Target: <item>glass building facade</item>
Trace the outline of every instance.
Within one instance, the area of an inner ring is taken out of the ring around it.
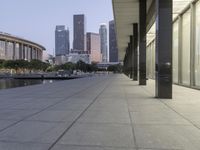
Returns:
[[[192,3],[178,16],[174,19],[173,28],[173,48],[172,52],[173,56],[173,82],[176,84],[200,89],[200,16],[200,1],[195,2],[197,3]],[[147,48],[147,77],[150,78],[154,79],[155,77],[155,39],[152,40],[152,41],[148,43]]]
[[[102,62],[108,62],[108,58],[107,43],[107,29],[106,24],[102,24],[100,27],[99,31],[101,42],[101,48],[102,58]]]
[[[118,62],[118,52],[117,41],[116,37],[115,24],[114,20],[113,20],[109,22],[109,62]]]
[[[83,14],[76,14],[78,15],[74,15],[73,18],[73,35],[74,33],[73,40],[73,49],[76,50],[80,50],[84,51],[85,47],[84,43],[85,45],[85,15]]]
[[[56,26],[55,35],[55,52],[56,56],[66,55],[69,54],[70,48],[69,33],[69,29],[66,30],[64,25],[58,25],[60,26]]]

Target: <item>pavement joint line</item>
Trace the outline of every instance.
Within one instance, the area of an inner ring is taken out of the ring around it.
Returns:
[[[123,87],[123,89],[124,93],[123,91],[126,102],[128,110],[129,118],[131,123],[131,127],[133,136],[133,140],[135,145],[135,149],[138,150],[139,150],[137,142],[134,128],[134,124],[133,120],[131,116],[130,109],[128,106],[129,104],[127,99],[127,95],[125,90]]]
[[[184,149],[177,149],[175,148],[176,149],[173,148],[167,149],[163,148],[165,149],[161,148],[147,148],[139,147],[139,149],[146,150],[186,150]]]
[[[115,147],[117,146],[108,146],[94,145],[85,145],[71,144],[60,144],[58,145],[68,146],[81,147],[97,148],[116,148],[117,150],[120,149],[129,149],[127,150],[131,149],[135,149],[135,147],[131,147],[119,146]]]
[[[53,121],[39,120],[24,120],[27,122],[36,122],[49,123],[66,123],[71,121]]]
[[[10,141],[4,140],[0,140],[0,143],[9,143],[22,144],[46,144],[50,145],[52,143],[44,142],[43,143],[39,142],[27,141],[16,141],[14,140]]]
[[[95,84],[90,85],[86,88],[84,88],[77,92],[72,94],[73,95],[68,95],[70,96],[66,97],[59,101],[53,104],[48,106],[41,110],[37,112],[27,116],[22,119],[19,120],[0,130],[0,133],[9,128],[27,119],[44,111],[47,110],[47,109],[52,107],[62,102],[66,101],[70,98],[78,94],[83,92],[84,91],[89,89],[87,88],[90,88],[97,84],[101,84],[101,81],[97,80],[99,81],[94,83]]]
[[[93,100],[82,112],[68,127],[66,129],[57,139],[53,144],[52,142],[52,145],[47,149],[50,150],[58,143],[58,142],[72,127],[85,113],[95,102],[98,98],[105,90],[111,83],[111,80],[108,85],[108,82],[107,84],[103,89],[102,91],[101,89],[101,91]]]
[[[184,119],[190,123],[196,128],[199,130],[200,133],[200,127],[199,127],[186,117],[174,109],[164,102],[160,100],[163,104],[164,104],[170,109]]]
[[[170,109],[182,118],[188,122],[200,132],[200,127],[199,127],[186,117],[177,111],[173,108],[163,101],[161,101],[163,100],[159,98],[156,100],[158,100]],[[146,93],[151,94],[150,92],[143,87],[142,87]]]
[[[108,125],[120,125],[129,126],[132,124],[130,123],[126,123],[112,122],[86,122],[78,121],[79,124],[95,124],[93,125],[97,124]]]

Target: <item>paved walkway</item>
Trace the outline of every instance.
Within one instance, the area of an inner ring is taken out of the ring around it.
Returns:
[[[178,86],[174,86],[174,100],[160,100],[154,98],[154,82],[150,80],[147,87],[140,86],[123,75],[104,75],[94,77],[65,81],[61,81],[51,84],[30,86],[5,90],[0,90],[0,150],[200,150],[200,91],[186,88]]]

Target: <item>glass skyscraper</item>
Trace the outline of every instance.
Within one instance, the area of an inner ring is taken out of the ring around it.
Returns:
[[[101,43],[101,48],[102,58],[102,62],[107,62],[108,57],[107,54],[108,56],[107,52],[108,54],[107,49],[107,29],[106,24],[101,24],[100,27],[99,31]]]
[[[74,15],[73,18],[74,34],[73,32],[74,36],[73,47],[74,50],[83,50],[84,52],[85,46],[84,47],[85,39],[85,18],[84,14],[77,14],[79,15]]]
[[[115,25],[114,20],[113,20],[109,22],[109,61],[112,62],[118,62],[118,53],[117,42],[116,38]]]
[[[69,54],[70,47],[69,36],[69,31],[68,29],[66,30],[64,25],[58,25],[57,27],[56,25],[55,36],[55,52],[56,56],[66,55]]]

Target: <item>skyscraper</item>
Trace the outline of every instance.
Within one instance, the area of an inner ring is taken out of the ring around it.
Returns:
[[[87,40],[87,50],[90,55],[90,62],[95,62],[97,63],[102,61],[102,59],[100,47],[100,35],[96,33],[92,33],[90,32],[86,34]]]
[[[73,32],[74,35],[73,46],[74,51],[75,50],[84,50],[84,41],[85,25],[85,19],[84,14],[78,14],[80,15],[74,15],[73,18],[74,34]]]
[[[58,56],[69,54],[70,47],[69,36],[69,29],[66,30],[64,25],[58,25],[57,27],[56,25],[55,36],[55,55]]]
[[[106,24],[102,24],[101,26],[100,24],[99,35],[100,33],[101,46],[102,60],[102,62],[107,62],[107,58],[108,60],[107,56],[108,58],[107,53],[108,53],[107,50],[107,31]]]
[[[115,25],[114,20],[113,20],[109,22],[109,61],[112,62],[118,62],[118,53],[117,42],[116,38]]]

